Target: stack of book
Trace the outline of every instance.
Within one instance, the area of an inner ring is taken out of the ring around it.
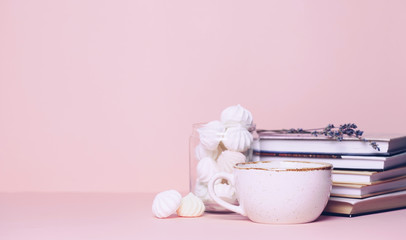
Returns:
[[[259,140],[254,146],[253,161],[281,160],[327,162],[333,164],[333,171],[332,175],[333,185],[330,199],[324,213],[352,216],[401,208],[406,208],[406,136],[385,135],[365,137],[366,141],[362,141],[357,138],[345,138],[341,141],[322,136],[313,136],[309,134],[285,134],[264,130],[258,130]],[[368,142],[375,141],[379,148],[373,148]]]

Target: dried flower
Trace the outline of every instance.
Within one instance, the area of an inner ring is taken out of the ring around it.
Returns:
[[[292,128],[288,130],[287,129],[287,133],[308,133],[306,132],[301,128],[296,129]]]
[[[281,133],[296,134],[300,133],[301,134],[310,134],[316,137],[320,135],[323,135],[329,138],[334,139],[338,141],[343,141],[345,135],[346,136],[351,137],[355,137],[362,141],[369,143],[373,149],[380,151],[380,149],[377,143],[373,141],[370,141],[362,137],[364,132],[358,129],[357,125],[353,123],[348,123],[339,126],[338,128],[333,124],[328,124],[325,128],[321,128],[305,130],[301,128],[292,128],[288,130],[284,129],[280,130],[274,130],[273,132]]]
[[[373,141],[369,143],[371,144],[370,145],[375,149],[379,151],[380,151],[380,149],[377,143]]]

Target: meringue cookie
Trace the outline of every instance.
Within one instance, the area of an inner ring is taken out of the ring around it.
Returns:
[[[227,150],[223,152],[222,152],[217,161],[218,170],[222,172],[226,172],[231,173],[233,172],[233,167],[238,163],[242,163],[246,161],[246,156],[243,154],[239,152],[231,151]]]
[[[207,183],[203,183],[197,180],[195,184],[193,193],[198,197],[204,202],[206,202],[212,200],[208,192],[208,187]],[[221,183],[221,180],[219,179],[214,183],[217,184]]]
[[[184,197],[181,201],[181,203],[178,209],[177,208],[177,213],[179,216],[186,217],[197,217],[201,216],[204,212],[205,210],[205,206],[202,200],[194,195],[193,193],[190,193]]]
[[[195,195],[202,200],[205,205],[206,211],[213,211],[228,212],[230,211],[218,205],[210,196],[208,192],[208,190],[207,183],[202,183],[198,181],[197,181],[195,185],[194,192]],[[233,189],[227,189],[227,186],[216,186],[221,184],[221,180],[217,180],[215,184],[215,188],[214,188],[217,195],[224,200],[230,203],[236,203],[236,199],[235,194],[233,195],[232,191],[235,190],[231,187]],[[226,185],[228,184],[224,184],[222,185]]]
[[[217,158],[219,154],[222,150],[219,145],[215,150],[209,150],[202,146],[204,145],[200,144],[195,148],[195,155],[198,160],[201,160],[202,158],[209,157],[213,159],[217,159]]]
[[[171,215],[176,212],[176,211],[180,205],[182,197],[180,193],[178,191],[174,190],[167,190],[156,195],[153,201],[152,208],[152,213],[158,218],[165,218]]]
[[[209,200],[210,198],[210,197],[208,193],[208,188],[207,183],[202,183],[198,181],[196,181],[196,183],[194,187],[194,194],[198,197],[204,201],[202,202]]]
[[[225,131],[225,128],[222,122],[218,121],[211,121],[202,127],[197,130],[200,136],[200,141],[203,146],[204,147],[209,150],[216,150],[222,138]]]
[[[214,191],[218,197],[230,203],[232,203],[236,202],[235,189],[234,187],[228,184],[220,183],[219,184],[215,184],[214,189]]]
[[[217,166],[215,161],[212,158],[208,157],[204,157],[206,158],[202,158],[197,165],[196,170],[197,168],[197,180],[203,183],[207,183],[214,174],[218,172]]]
[[[241,126],[234,126],[236,127],[231,127],[227,129],[222,140],[223,143],[226,148],[233,151],[243,152],[247,150],[251,145],[253,138],[250,132],[245,128]]]
[[[223,110],[221,114],[221,120],[227,127],[232,126],[239,124],[245,127],[251,126],[253,119],[251,112],[244,108],[240,105],[238,104],[239,105],[231,106]]]

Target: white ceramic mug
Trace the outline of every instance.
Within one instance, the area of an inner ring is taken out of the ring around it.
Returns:
[[[241,163],[234,166],[234,174],[221,172],[214,175],[209,182],[208,187],[209,193],[213,200],[225,208],[247,217],[254,222],[263,223],[283,224],[304,223],[313,221],[320,216],[328,201],[332,185],[331,175],[332,165],[327,163],[321,163],[294,161],[265,161],[261,162],[255,162]],[[230,184],[235,186],[239,206],[230,204],[217,196],[214,191],[214,185],[217,179],[226,179]]]

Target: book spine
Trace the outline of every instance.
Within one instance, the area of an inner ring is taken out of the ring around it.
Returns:
[[[292,153],[272,152],[262,152],[254,151],[254,155],[258,156],[277,157],[283,157],[302,158],[321,158],[321,159],[325,158],[336,159],[340,159],[342,158],[341,155],[333,154],[318,154],[298,153]]]

